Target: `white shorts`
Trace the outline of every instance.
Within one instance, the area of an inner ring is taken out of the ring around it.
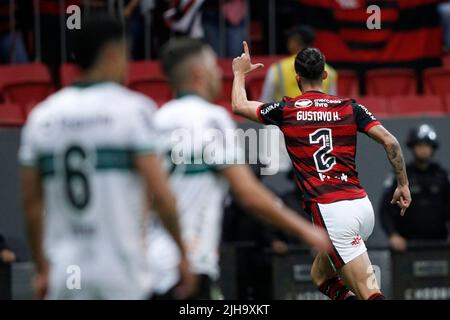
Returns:
[[[152,286],[153,293],[161,295],[168,293],[179,281],[179,271],[178,267],[180,260],[180,253],[175,243],[165,229],[161,226],[156,227],[152,226],[148,237],[147,256],[152,278]]]
[[[358,256],[367,251],[364,241],[366,241],[373,231],[374,225],[374,212],[370,201],[367,196],[363,198],[351,200],[345,200],[327,204],[311,203],[310,209],[314,224],[324,227],[328,233],[334,248],[329,252],[329,256],[336,269],[338,269]]]
[[[67,269],[68,265],[60,263],[51,267],[49,277],[49,286],[46,299],[51,300],[138,300],[151,298],[151,283],[148,281],[136,282],[136,279],[119,272],[114,272],[118,270],[113,265],[109,268],[103,267],[98,270],[91,266],[89,267],[80,265],[78,271]],[[79,278],[75,275],[79,270]],[[146,278],[150,279],[150,274]]]

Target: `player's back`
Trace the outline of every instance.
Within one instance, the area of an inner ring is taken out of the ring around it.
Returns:
[[[231,161],[234,154],[231,148],[227,154],[223,153],[224,158],[218,157],[214,159],[208,159],[208,153],[205,147],[223,148],[223,146],[208,143],[214,134],[218,133],[222,134],[222,138],[226,138],[225,134],[232,132],[234,125],[226,111],[222,108],[212,104],[195,95],[189,95],[169,102],[156,113],[155,120],[155,126],[162,139],[169,164],[170,168],[172,185],[177,189],[181,188],[182,183],[192,194],[187,197],[186,204],[191,202],[192,197],[205,197],[203,192],[209,190],[219,190],[224,193],[220,178],[216,174],[216,170],[225,165],[227,161]],[[189,154],[183,153],[178,151],[189,151]],[[176,190],[182,193],[186,190]],[[180,154],[184,157],[177,158]],[[183,203],[183,199],[178,199]]]
[[[192,245],[189,252],[192,269],[199,274],[208,274],[214,277],[218,275],[218,258],[217,251],[220,237],[222,214],[222,204],[228,188],[225,180],[217,173],[223,166],[233,162],[237,151],[231,143],[226,145],[229,149],[224,150],[225,144],[210,144],[208,139],[216,134],[223,135],[215,141],[222,141],[228,133],[234,132],[234,124],[224,109],[210,103],[196,95],[186,95],[170,102],[165,105],[155,114],[155,127],[161,136],[159,140],[164,142],[162,147],[166,156],[165,163],[170,174],[170,181],[171,187],[177,197],[177,203],[179,210],[184,238]],[[215,159],[209,158],[210,153],[217,155]],[[210,152],[213,148],[217,152]]]
[[[32,113],[25,129],[21,151],[21,158],[23,165],[28,161],[39,169],[43,178],[45,209],[45,247],[52,269],[51,276],[65,284],[66,269],[71,265],[80,267],[82,274],[82,286],[89,286],[100,299],[110,289],[106,297],[119,297],[140,298],[147,292],[150,285],[144,254],[144,221],[145,202],[143,185],[133,166],[133,159],[136,154],[151,147],[153,138],[151,134],[153,103],[145,98],[111,82],[104,82],[87,87],[75,86],[64,89],[45,100]]]
[[[282,130],[288,152],[293,164],[297,182],[304,193],[305,200],[327,203],[364,197],[366,194],[359,181],[355,162],[357,135],[358,131],[367,132],[370,127],[379,123],[371,113],[363,106],[351,99],[328,95],[318,91],[309,91],[295,98],[286,98],[279,102],[262,105],[258,111],[264,123],[277,125]]]

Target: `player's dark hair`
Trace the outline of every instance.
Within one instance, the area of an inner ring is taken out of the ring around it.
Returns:
[[[297,55],[295,59],[295,70],[297,74],[306,79],[313,81],[317,81],[322,78],[325,66],[325,58],[319,49],[315,48],[303,48]]]
[[[161,61],[163,70],[172,85],[176,85],[180,80],[178,76],[176,71],[179,65],[183,63],[186,59],[194,55],[201,53],[204,48],[208,46],[207,44],[202,41],[198,39],[187,38],[183,37],[184,38],[177,38],[170,40],[163,47],[160,54]]]
[[[112,42],[118,42],[123,40],[123,27],[119,21],[111,17],[104,15],[96,15],[88,18],[84,20],[81,26],[81,29],[76,31],[74,35],[74,56],[75,62],[81,69],[88,70],[94,66],[103,48],[108,44]]]
[[[298,41],[305,47],[309,47],[313,46],[315,40],[315,36],[314,29],[311,27],[307,25],[301,25],[293,27],[289,31],[288,29],[287,35],[288,39],[293,38],[294,38]]]

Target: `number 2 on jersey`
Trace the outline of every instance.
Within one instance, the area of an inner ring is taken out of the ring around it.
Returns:
[[[313,155],[314,160],[317,171],[321,173],[331,170],[336,163],[336,157],[328,154],[333,150],[332,130],[328,128],[322,128],[317,130],[309,135],[309,142],[312,144],[323,144]]]
[[[70,146],[64,154],[64,165],[65,187],[66,194],[71,205],[78,210],[82,210],[88,205],[90,198],[90,186],[87,173],[84,168],[86,163],[88,160],[86,151],[79,146]]]

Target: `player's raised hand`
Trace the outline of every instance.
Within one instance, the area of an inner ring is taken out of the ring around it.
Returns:
[[[402,216],[404,215],[406,210],[410,205],[412,200],[411,199],[410,191],[408,186],[406,185],[404,186],[398,186],[395,191],[393,197],[391,201],[391,204],[397,204],[401,209],[400,215]]]
[[[250,55],[248,45],[246,41],[243,41],[244,52],[241,56],[237,57],[233,60],[232,66],[234,74],[246,74],[254,70],[264,67],[265,66],[261,63],[252,64]]]

